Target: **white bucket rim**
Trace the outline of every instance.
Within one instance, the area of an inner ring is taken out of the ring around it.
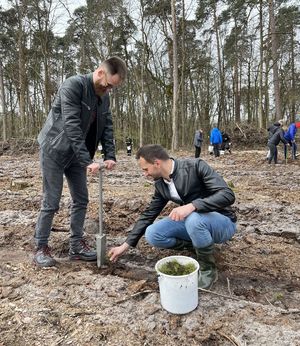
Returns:
[[[199,271],[200,267],[199,263],[193,258],[191,257],[179,255],[174,255],[172,256],[168,256],[161,259],[156,263],[155,268],[156,271],[158,275],[162,275],[171,278],[182,278],[190,276]],[[185,259],[190,261],[195,264],[196,268],[194,271],[188,274],[182,275],[171,275],[160,272],[158,268],[162,261],[166,262],[166,260],[179,259]]]

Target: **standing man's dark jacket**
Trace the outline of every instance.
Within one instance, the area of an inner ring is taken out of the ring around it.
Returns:
[[[213,170],[206,162],[200,159],[187,160],[175,160],[174,172],[171,175],[178,193],[182,201],[181,205],[192,203],[196,208],[195,212],[203,213],[216,211],[228,217],[234,222],[236,222],[236,215],[230,206],[235,202],[235,195],[220,175]],[[147,227],[153,223],[156,218],[171,199],[169,188],[162,178],[158,178],[155,182],[155,192],[149,205],[142,214],[127,238],[125,242],[131,246],[136,246],[136,245],[145,232]],[[177,199],[172,201],[178,203]]]
[[[58,92],[48,116],[47,120],[38,137],[38,141],[42,150],[48,154],[53,160],[65,167],[75,156],[82,167],[85,167],[91,164],[99,141],[101,141],[105,160],[112,160],[116,161],[115,154],[115,148],[113,138],[113,131],[112,116],[110,110],[109,96],[105,95],[100,98],[95,94],[92,74],[72,76],[63,82]],[[97,126],[90,126],[95,121]]]
[[[269,140],[268,143],[268,145],[273,145],[277,146],[280,142],[281,140],[284,144],[288,144],[288,142],[284,137],[284,131],[280,126]]]
[[[268,139],[270,139],[275,133],[280,127],[281,129],[281,124],[279,122],[275,122],[274,124],[269,126],[267,130],[268,132]]]

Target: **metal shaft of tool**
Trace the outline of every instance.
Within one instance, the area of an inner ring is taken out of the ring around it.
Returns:
[[[97,266],[100,267],[105,263],[106,245],[106,237],[103,233],[103,218],[104,220],[103,213],[103,173],[104,165],[101,165],[99,171],[99,226],[98,233],[96,236],[96,242],[97,262]]]

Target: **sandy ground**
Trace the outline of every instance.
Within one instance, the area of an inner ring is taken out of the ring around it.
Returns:
[[[238,217],[238,231],[232,240],[225,244],[217,246],[217,263],[219,271],[219,279],[210,292],[199,291],[199,304],[197,309],[185,315],[172,315],[161,307],[157,279],[154,269],[155,263],[163,257],[179,254],[172,251],[153,249],[142,239],[136,249],[132,249],[116,264],[109,264],[100,269],[94,263],[72,262],[68,261],[68,229],[70,200],[67,186],[64,189],[60,212],[56,215],[50,244],[59,263],[58,268],[40,269],[32,265],[33,249],[33,233],[41,198],[41,178],[39,170],[38,155],[0,156],[1,207],[0,212],[0,345],[210,345],[248,345],[293,346],[300,345],[300,183],[300,161],[269,165],[264,161],[265,151],[239,151],[216,159],[206,154],[202,157],[220,173],[235,191],[237,200],[235,206]],[[138,168],[133,157],[128,157],[121,153],[118,157],[118,169],[104,174],[104,223],[109,247],[123,242],[138,216],[150,200],[153,190],[152,183],[145,180]],[[98,207],[98,177],[89,177],[90,202],[86,225],[86,236],[90,244],[94,245],[94,234],[97,229]],[[177,152],[176,157],[192,156],[188,152]],[[169,204],[164,213],[168,212],[173,206]],[[179,253],[193,257],[189,252]]]

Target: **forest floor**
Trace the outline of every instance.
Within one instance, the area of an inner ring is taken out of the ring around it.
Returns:
[[[176,254],[173,250],[158,250],[151,247],[142,239],[137,248],[132,249],[115,264],[111,264],[99,269],[95,263],[73,262],[68,261],[68,230],[70,199],[68,189],[64,187],[60,211],[55,217],[50,245],[59,264],[57,268],[41,269],[32,265],[33,251],[33,233],[41,199],[41,177],[39,169],[38,154],[4,155],[0,156],[0,314],[0,345],[154,345],[220,345],[224,346],[239,345],[300,346],[300,169],[299,156],[297,161],[270,165],[265,162],[266,150],[233,151],[217,159],[204,153],[203,158],[224,177],[236,193],[236,202],[234,206],[238,216],[238,230],[232,240],[217,247],[216,259],[220,278],[210,292],[199,291],[199,304],[196,310],[184,315],[172,315],[161,307],[157,279],[154,269],[155,263],[161,258]],[[150,200],[153,190],[153,184],[144,178],[133,157],[119,153],[117,169],[104,173],[104,221],[108,248],[123,242],[138,216]],[[86,225],[86,236],[90,244],[94,244],[94,234],[97,229],[98,207],[98,177],[88,177],[90,200]],[[192,152],[176,152],[176,157],[192,157]],[[169,204],[164,213],[168,213],[173,206]],[[194,255],[184,251],[187,256]]]

